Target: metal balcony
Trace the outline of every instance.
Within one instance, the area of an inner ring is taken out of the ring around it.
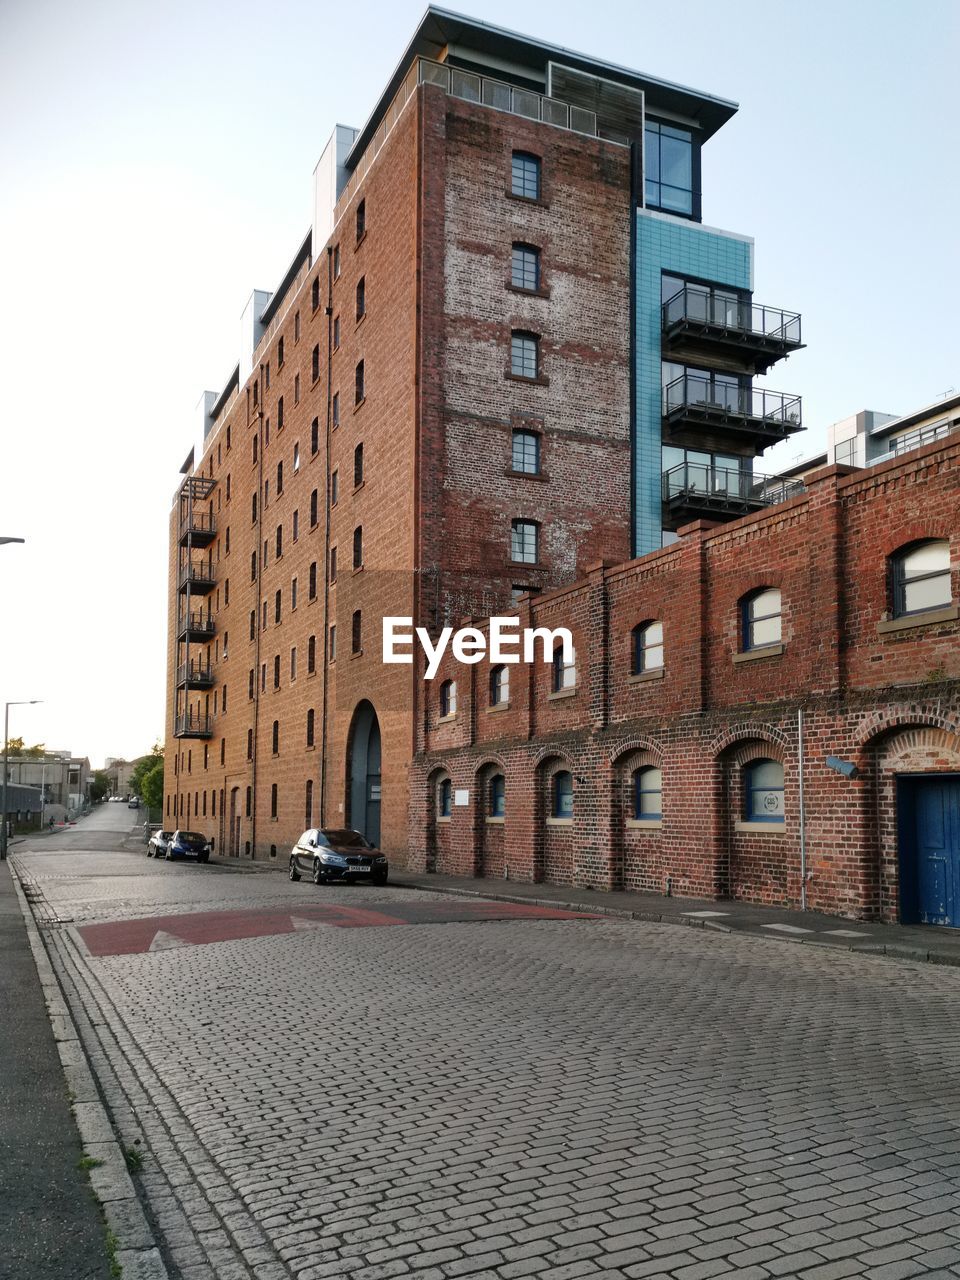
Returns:
[[[722,449],[724,442],[734,441],[740,446],[751,445],[757,452],[802,430],[800,397],[786,393],[748,388],[713,380],[709,375],[686,372],[665,387],[663,393],[663,419],[670,436],[678,442],[704,446],[705,436],[714,438]]]
[[[753,373],[764,374],[776,361],[805,346],[801,339],[801,318],[799,314],[718,294],[705,286],[687,284],[662,305],[662,335],[664,347],[674,356],[693,360],[712,357],[737,362]]]
[[[177,715],[175,719],[174,736],[180,738],[209,739],[213,733],[211,717],[197,712],[190,712]]]
[[[205,661],[192,659],[187,663],[183,663],[178,667],[176,683],[178,688],[197,690],[207,689],[212,687],[214,683],[214,677],[211,665]]]
[[[212,616],[201,612],[193,611],[189,614],[181,614],[177,620],[176,636],[178,641],[186,641],[190,643],[203,643],[210,640],[213,636],[215,631],[215,624]]]
[[[684,520],[704,517],[734,519],[787,500],[804,492],[803,481],[747,473],[739,469],[686,462],[673,467],[662,474],[662,496],[670,523],[677,524]]]
[[[181,547],[206,547],[210,545],[216,536],[216,524],[214,516],[208,513],[192,513],[182,520],[179,530],[179,543]]]
[[[192,596],[206,596],[215,588],[215,581],[214,567],[211,560],[190,562],[181,566],[178,578],[178,588],[181,593],[186,593],[188,589]]]

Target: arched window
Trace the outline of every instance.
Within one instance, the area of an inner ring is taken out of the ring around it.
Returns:
[[[635,819],[649,821],[661,820],[662,814],[662,772],[659,767],[647,766],[636,770],[633,775],[634,810],[633,815]]]
[[[272,727],[272,752],[276,755],[279,751],[279,720],[274,720]]]
[[[784,824],[784,772],[782,763],[771,759],[758,759],[747,764],[743,769],[744,787],[744,817],[745,821]]]
[[[271,818],[277,818],[278,814],[278,787],[275,782],[271,787]]]
[[[456,713],[457,705],[457,695],[456,682],[452,680],[446,680],[441,684],[440,691],[440,713],[441,717],[451,716]]]
[[[633,674],[642,674],[663,668],[664,649],[663,644],[663,627],[661,622],[655,621],[641,624],[634,628],[632,634],[633,639],[632,658]]]
[[[313,790],[313,780],[307,779],[305,786],[305,826],[309,828],[312,822]]]
[[[490,674],[490,705],[495,706],[504,705],[509,702],[509,667],[502,665],[493,667]]]
[[[354,531],[353,538],[353,568],[356,569],[363,567],[363,535],[362,526],[357,526]]]
[[[488,816],[494,818],[503,818],[505,814],[505,778],[503,774],[497,773],[490,778],[488,786]]]
[[[782,630],[781,623],[781,591],[777,588],[763,588],[744,597],[741,605],[742,611],[742,649],[748,651],[781,643]]]
[[[439,784],[437,795],[437,809],[438,817],[443,818],[450,818],[452,810],[452,781],[448,778],[442,778]]]
[[[913,544],[898,551],[891,559],[894,614],[897,617],[950,606],[952,597],[951,587],[949,543],[945,540],[932,540]]]
[[[315,736],[315,712],[313,708],[307,710],[306,727],[306,743],[307,747],[313,747]]]
[[[565,660],[563,646],[559,645],[554,651],[552,669],[552,688],[554,692],[575,688],[577,675],[576,668],[576,653],[571,651],[569,662]]]
[[[573,781],[572,774],[568,771],[562,770],[553,775],[551,784],[552,794],[552,814],[553,818],[570,819],[573,815]]]

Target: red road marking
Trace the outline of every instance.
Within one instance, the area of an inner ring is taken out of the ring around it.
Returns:
[[[397,904],[386,910],[334,904],[311,904],[281,909],[203,912],[153,917],[80,926],[78,930],[92,956],[147,953],[159,932],[188,945],[200,945],[222,941],[288,934],[297,930],[293,918],[310,920],[333,928],[354,928],[503,919],[569,920],[598,918],[587,914],[523,904],[482,901],[419,902],[415,900]]]

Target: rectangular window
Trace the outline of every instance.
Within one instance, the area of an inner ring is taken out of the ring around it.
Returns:
[[[648,206],[690,217],[699,217],[699,193],[698,189],[699,149],[696,145],[693,133],[689,130],[647,119],[644,132],[645,201]]]
[[[282,592],[279,588],[275,594],[275,624],[279,624],[282,619]]]
[[[319,379],[320,373],[320,350],[319,345],[315,345],[312,352],[311,369],[312,380],[314,383]]]
[[[248,697],[251,701],[255,695],[255,669],[251,668],[249,671],[248,680]]]
[[[365,382],[364,361],[362,360],[357,363],[355,374],[355,402],[358,406],[365,400]]]
[[[255,581],[257,576],[257,553],[255,549],[251,555],[251,581]]]
[[[536,200],[540,198],[541,182],[541,163],[538,158],[528,153],[514,151],[512,157],[511,190],[513,195],[527,199]]]
[[[308,646],[307,669],[308,674],[314,674],[316,667],[316,635],[311,635],[308,640]]]
[[[277,350],[277,359],[278,369],[283,367],[284,361],[284,339],[282,336],[278,339]]]
[[[283,429],[284,425],[284,399],[282,396],[278,398],[277,407],[277,430],[279,431]]]
[[[331,506],[337,505],[339,494],[339,473],[337,468],[331,474],[330,488],[331,498]]]
[[[320,285],[319,276],[312,281],[311,292],[311,302],[312,310],[315,311],[320,307]]]
[[[358,487],[364,482],[364,449],[362,441],[356,447],[354,453],[354,488]]]
[[[295,611],[297,606],[298,588],[298,579],[295,575],[291,580],[291,611]]]
[[[341,272],[341,260],[340,247],[339,244],[334,247],[333,254],[333,276],[334,280],[339,279]]]
[[[281,524],[277,526],[275,538],[275,559],[281,559],[283,552],[283,526]]]
[[[341,343],[341,338],[340,317],[338,314],[334,319],[333,324],[332,345],[334,351],[339,350]]]
[[[317,596],[317,562],[312,562],[309,569],[309,589],[308,594],[310,600],[315,600]]]
[[[355,610],[352,616],[352,653],[359,654],[362,650],[362,615],[360,610]]]
[[[315,726],[315,714],[313,709],[307,710],[306,731],[306,746],[309,748],[314,746]]]
[[[337,631],[336,624],[331,624],[329,628],[329,659],[332,663],[336,659],[337,643]]]
[[[299,533],[299,510],[295,509],[292,516],[292,539],[295,543],[298,539]]]
[[[340,399],[339,392],[333,394],[332,403],[332,424],[334,428],[340,426]]]
[[[538,559],[538,527],[535,522],[522,520],[513,520],[511,526],[511,560],[518,563],[536,564]]]
[[[354,531],[353,540],[353,568],[358,569],[363,567],[363,535],[362,526],[357,526]]]
[[[511,373],[516,377],[533,380],[539,376],[539,340],[536,335],[515,330],[511,335]]]
[[[299,442],[294,444],[293,457],[293,468],[294,474],[298,473],[300,468],[300,457]]]
[[[357,206],[356,215],[356,239],[358,244],[365,234],[366,230],[365,207],[365,200],[361,200]]]
[[[540,438],[538,434],[528,431],[514,430],[512,440],[512,469],[517,472],[536,475],[540,473]]]
[[[261,691],[265,691],[266,685],[267,664],[264,662],[261,667]]]
[[[283,462],[281,461],[277,463],[276,476],[276,490],[278,498],[283,492]]]
[[[249,618],[249,640],[254,641],[256,634],[256,610],[251,610]]]
[[[274,666],[273,685],[274,689],[279,689],[280,685],[280,680],[281,662],[280,655],[275,655],[274,662]]]
[[[319,450],[319,418],[314,418],[311,424],[311,455],[313,456],[317,454]]]
[[[337,579],[337,547],[335,546],[330,549],[330,583],[336,583]]]
[[[290,680],[295,682],[297,674],[297,650],[295,646],[291,648],[290,655]]]
[[[511,283],[514,287],[534,292],[540,288],[540,252],[535,247],[521,243],[514,243],[512,253]]]
[[[256,523],[258,516],[258,497],[255,492],[252,496],[251,511],[252,519],[252,523]]]
[[[357,321],[363,318],[365,311],[365,277],[361,277],[356,287],[356,317]]]
[[[294,403],[299,405],[300,399],[300,374],[296,373],[294,381]]]
[[[294,319],[294,338],[295,344],[299,342],[301,333],[301,321],[300,312],[296,311]]]
[[[318,490],[314,489],[311,493],[310,502],[310,524],[311,528],[317,527],[318,519]]]

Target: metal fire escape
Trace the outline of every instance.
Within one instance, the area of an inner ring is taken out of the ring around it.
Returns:
[[[212,734],[212,720],[208,712],[190,704],[191,691],[209,690],[215,681],[208,653],[199,652],[196,658],[191,657],[191,644],[208,646],[214,634],[215,626],[209,600],[216,583],[213,561],[209,549],[216,536],[216,526],[211,503],[205,511],[200,505],[210,499],[217,482],[212,478],[194,475],[184,479],[178,494],[178,531],[176,659],[174,737],[208,739]]]

